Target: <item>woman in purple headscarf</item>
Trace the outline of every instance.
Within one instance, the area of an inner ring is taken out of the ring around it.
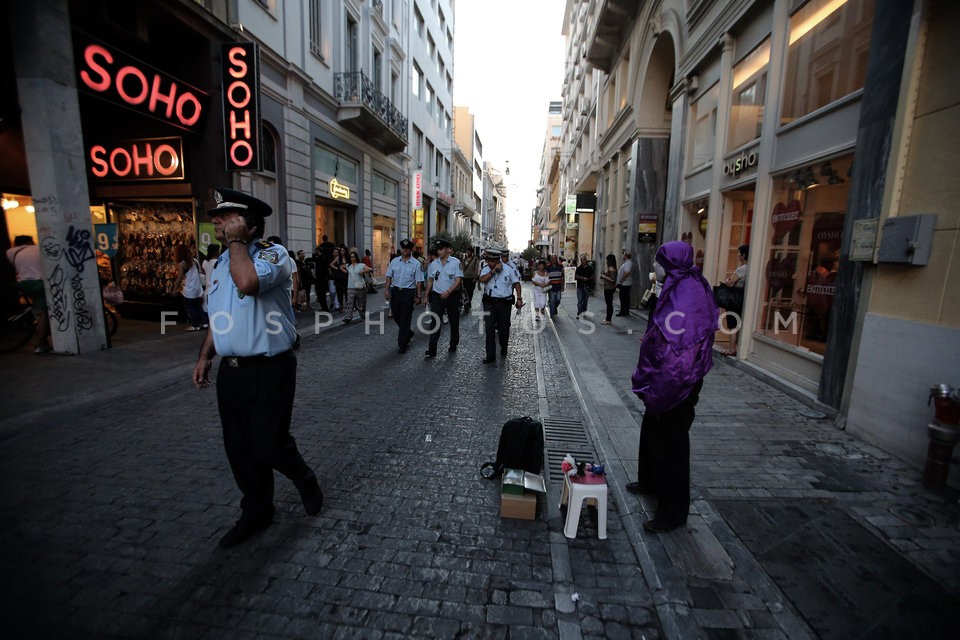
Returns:
[[[641,428],[638,465],[638,482],[628,484],[626,488],[633,493],[654,495],[659,499],[655,517],[643,524],[648,531],[663,532],[685,525],[689,508],[689,429],[693,421],[703,379],[712,366],[712,350],[718,315],[712,289],[693,262],[694,252],[687,242],[671,241],[661,246],[657,253],[654,268],[663,287],[642,342],[637,367],[632,376],[633,390],[643,401],[646,408]]]

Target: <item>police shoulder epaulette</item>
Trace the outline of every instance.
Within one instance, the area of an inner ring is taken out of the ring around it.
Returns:
[[[262,249],[265,248],[273,247],[274,245],[273,243],[265,240],[261,240],[256,243],[255,246]]]

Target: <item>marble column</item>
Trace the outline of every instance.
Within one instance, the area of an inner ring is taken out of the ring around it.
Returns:
[[[41,257],[54,352],[80,354],[106,348],[106,339],[86,177],[81,122],[77,95],[70,23],[66,0],[36,0],[8,4],[22,126],[32,196],[34,201]]]

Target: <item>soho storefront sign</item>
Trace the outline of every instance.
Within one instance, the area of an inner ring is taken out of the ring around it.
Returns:
[[[178,180],[184,177],[182,140],[178,137],[117,141],[91,145],[88,155],[90,173],[96,178],[103,180]]]
[[[262,169],[260,146],[261,136],[259,66],[259,49],[255,43],[233,43],[222,45],[223,72],[223,101],[225,146],[227,171],[258,171]]]
[[[349,199],[351,194],[349,186],[340,183],[336,178],[332,178],[329,182],[329,194],[331,198],[338,199]]]
[[[726,176],[738,176],[742,171],[757,166],[758,156],[754,150],[748,154],[744,152],[737,157],[727,162],[723,165],[723,174]]]
[[[208,108],[209,94],[165,74],[127,54],[96,41],[82,33],[75,31],[75,41],[78,48],[78,88],[97,97],[155,118],[172,125],[193,132],[201,132]]]

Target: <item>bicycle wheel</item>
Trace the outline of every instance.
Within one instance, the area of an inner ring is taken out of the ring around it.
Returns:
[[[108,336],[113,336],[118,329],[118,319],[115,313],[107,307],[104,307],[104,316],[105,328]]]
[[[36,330],[35,322],[32,314],[22,311],[4,317],[0,327],[0,353],[10,353],[18,350],[30,341]]]

